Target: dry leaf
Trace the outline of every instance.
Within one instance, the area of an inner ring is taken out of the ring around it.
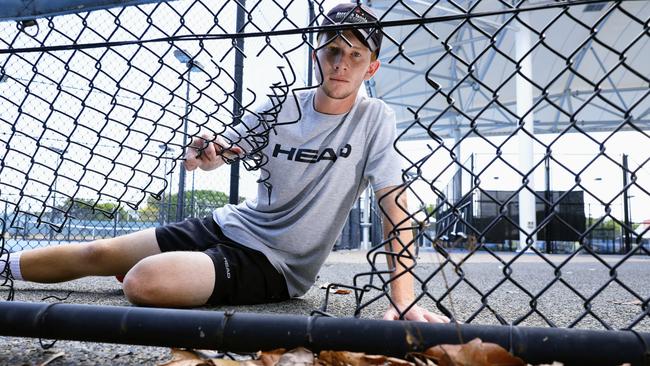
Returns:
[[[370,365],[380,365],[403,366],[415,366],[413,363],[405,360],[393,357],[389,357],[376,355],[365,355],[364,358]]]
[[[637,299],[636,300],[628,301],[614,301],[613,303],[617,305],[642,305],[642,301]]]
[[[285,349],[277,349],[272,351],[262,352],[258,353],[258,358],[261,362],[263,366],[275,366],[278,362],[283,354],[285,353]]]
[[[341,294],[346,295],[351,293],[352,291],[348,289],[339,289],[338,286],[334,285],[330,283],[325,283],[320,286],[321,289],[327,289],[329,293],[334,294]]]
[[[382,365],[389,366],[416,366],[412,363],[401,359],[377,355],[367,355],[363,353],[340,351],[322,351],[319,355],[319,360],[329,366],[365,366]]]
[[[40,366],[45,366],[57,359],[64,356],[66,354],[63,352],[58,352],[39,365]]]
[[[206,363],[206,365],[215,366],[262,366],[261,362],[257,361],[252,361],[248,360],[244,361],[239,361],[227,359],[215,358],[211,358],[213,359],[205,360],[209,362],[210,363]]]
[[[322,361],[331,366],[365,366],[363,358],[364,354],[362,353],[339,351],[321,351],[318,358]]]
[[[161,366],[213,366],[212,362],[203,359],[191,350],[185,350],[174,348],[172,348],[171,352],[172,356],[172,360],[164,364],[160,365]]]
[[[391,357],[389,357],[386,359],[389,365],[398,366],[415,366],[413,363],[402,359]]]
[[[301,347],[299,347],[283,354],[282,354],[277,363],[276,366],[310,366],[314,365],[314,356],[311,351]]]
[[[461,345],[440,345],[430,348],[425,351],[425,355],[432,358],[441,366],[459,366],[463,365],[472,366],[524,366],[525,364],[521,359],[512,355],[500,346],[492,343],[484,343],[478,338],[468,343]]]
[[[334,289],[330,290],[330,293],[337,294],[346,295],[351,293],[352,291],[348,289],[339,289],[333,290]]]
[[[422,356],[422,354],[412,353],[407,356],[413,360],[416,366],[437,366],[437,364],[433,362],[430,358],[426,356]]]
[[[367,355],[363,354],[363,358],[366,363],[370,365],[383,365],[388,364],[389,360],[389,358],[385,356],[379,355]],[[399,359],[394,359],[397,360]],[[404,362],[406,361],[401,361]]]
[[[266,352],[258,352],[256,360],[237,361],[214,358],[209,357],[213,355],[201,354],[200,351],[172,349],[172,360],[160,366],[521,366],[525,365],[522,360],[509,354],[506,350],[495,344],[489,343],[483,343],[479,338],[463,345],[440,345],[429,349],[423,353],[412,353],[408,355],[414,362],[396,358],[379,355],[367,355],[363,353],[339,351],[322,351],[316,360],[311,350],[303,348],[297,348],[285,353],[284,348]]]

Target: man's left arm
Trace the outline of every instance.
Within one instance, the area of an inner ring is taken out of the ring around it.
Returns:
[[[385,320],[398,320],[401,313],[409,307],[415,299],[414,279],[413,275],[408,269],[414,266],[415,246],[410,218],[408,214],[406,192],[403,187],[393,186],[377,190],[375,194],[383,215],[383,223],[384,239],[392,239],[386,243],[386,251],[395,255],[387,255],[388,266],[391,270],[391,296],[395,306],[390,305],[384,316]],[[417,305],[413,305],[405,315],[403,319],[438,323],[450,321],[447,317],[429,311]]]

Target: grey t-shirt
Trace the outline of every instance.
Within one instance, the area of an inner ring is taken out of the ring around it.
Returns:
[[[258,199],[250,199],[238,205],[227,205],[215,210],[213,216],[225,235],[243,245],[264,253],[272,264],[285,276],[290,296],[301,296],[311,287],[321,266],[331,251],[357,198],[370,183],[375,191],[384,188],[401,184],[401,158],[393,147],[396,136],[395,113],[380,100],[358,96],[352,110],[344,115],[328,115],[317,112],[313,106],[315,90],[298,92],[296,102],[286,100],[278,116],[275,132],[270,132],[268,145],[262,149],[269,162],[263,167],[269,171],[270,195],[267,185],[258,184]],[[242,124],[260,125],[253,116],[243,120]],[[299,119],[297,123],[281,124]],[[246,149],[246,143],[238,144]]]

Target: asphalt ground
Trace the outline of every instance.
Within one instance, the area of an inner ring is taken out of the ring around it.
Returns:
[[[534,296],[542,292],[535,302],[536,308],[558,327],[573,326],[584,329],[605,329],[597,317],[614,329],[626,328],[643,313],[641,302],[629,289],[643,299],[650,298],[650,258],[646,256],[631,257],[621,264],[621,256],[602,256],[602,261],[588,255],[578,255],[562,266],[567,255],[551,255],[545,256],[557,269],[534,254],[523,254],[509,267],[488,254],[471,255],[462,265],[462,272],[454,272],[449,265],[443,274],[439,273],[426,281],[428,293],[437,299],[451,287],[451,295],[442,299],[442,305],[453,311],[457,319],[475,324],[499,324],[493,310],[508,322],[518,321],[523,326],[548,326],[541,316],[531,312],[531,298],[526,291]],[[62,355],[47,365],[159,365],[170,358],[169,348],[164,348],[68,341],[58,341],[50,349],[42,349],[40,341],[46,345],[52,341],[27,338],[0,337],[0,365],[39,365],[56,355]],[[322,306],[326,293],[321,287],[331,282],[351,285],[356,274],[359,285],[367,283],[369,277],[360,275],[371,270],[363,252],[333,252],[320,272],[317,282],[307,294],[300,298],[269,305],[213,307],[205,310],[307,315]],[[94,277],[64,283],[47,285],[22,282],[15,282],[15,300],[34,302],[59,302],[55,296],[69,303],[121,306],[130,306],[123,295],[120,284],[114,278]],[[353,316],[355,307],[354,294],[330,294],[326,310],[333,315],[343,317]],[[420,256],[416,274],[425,281],[438,266],[439,256],[430,252],[423,252]],[[381,318],[388,304],[386,298],[369,303],[362,301],[364,306],[361,316],[365,318]],[[650,316],[646,316],[632,328],[637,331],[650,332]],[[588,314],[574,326],[573,321],[585,313],[585,302],[577,293],[591,300],[587,306],[596,317]],[[419,304],[435,311],[435,303],[425,296]],[[515,255],[499,253],[501,259],[507,264]],[[459,262],[467,253],[452,253],[452,259]],[[363,299],[373,299],[379,292],[365,294]],[[0,293],[0,298],[7,298],[4,289]],[[508,280],[503,274],[512,270]],[[485,298],[489,307],[481,305]],[[561,281],[555,277],[561,273]],[[379,283],[375,277],[373,284]]]

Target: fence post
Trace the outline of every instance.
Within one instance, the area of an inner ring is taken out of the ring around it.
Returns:
[[[242,99],[243,91],[243,62],[244,38],[239,36],[236,40],[236,46],[242,52],[235,52],[235,94],[233,102],[233,126],[237,124],[241,113],[241,109],[239,103]],[[238,160],[231,164],[230,188],[229,203],[233,204],[237,204],[239,200],[239,171],[240,165]],[[236,30],[238,34],[241,31],[245,23],[245,0],[239,0],[239,5],[237,11],[237,17]]]
[[[544,161],[545,169],[545,195],[544,195],[546,202],[544,203],[545,213],[545,217],[549,216],[551,212],[550,211],[549,203],[551,199],[550,178],[550,158],[547,154]],[[552,229],[552,224],[553,220],[549,220],[545,228],[545,235],[546,253],[551,254],[554,252],[553,243],[550,238],[553,232]]]
[[[189,208],[190,213],[189,217],[196,217],[195,214],[195,171],[192,171],[192,182],[191,191],[190,206],[190,210]]]
[[[159,210],[158,215],[159,225],[161,226],[164,224],[165,220],[165,191],[167,190],[163,190],[162,196],[160,202],[158,202]]]
[[[533,167],[533,156],[534,150],[532,137],[535,133],[534,129],[533,106],[533,85],[528,81],[533,79],[531,44],[530,30],[521,26],[515,33],[516,55],[520,69],[516,76],[516,109],[521,128],[517,133],[519,148],[519,169],[522,174],[528,174],[524,180],[525,184],[520,189],[518,194],[519,234],[519,241],[517,251],[525,251],[529,234],[535,246],[536,234],[531,234],[537,226],[536,219],[536,199],[534,194],[535,190],[534,176],[531,171]],[[528,12],[521,12],[517,16],[522,23],[530,24]]]
[[[312,57],[308,57],[308,66],[307,71],[308,73],[307,78],[308,82],[307,85],[312,87],[314,70],[313,69],[313,62]],[[314,22],[315,18],[315,14],[313,1],[309,0],[308,2],[309,12],[309,22],[310,26],[314,26],[313,22]],[[313,47],[314,41],[314,33],[310,31],[309,36],[309,42]]]
[[[119,217],[119,208],[115,215],[113,222],[113,237],[117,237],[117,225]]]
[[[593,224],[593,222],[591,210],[591,203],[587,203],[588,209],[588,214],[587,223],[586,227],[591,227]],[[593,246],[593,233],[595,230],[595,228],[592,228],[589,232],[588,236],[587,247],[592,248]]]
[[[8,207],[8,203],[9,202],[5,201],[5,205],[3,215],[3,222],[4,222],[3,226],[3,230],[1,234],[4,235],[4,233],[6,229],[7,226],[6,225],[8,218],[8,213],[7,215]]]
[[[629,208],[628,205],[629,197],[627,185],[628,185],[628,156],[625,154],[623,154],[623,199],[624,227],[622,228],[623,232],[624,240],[624,253],[628,253],[631,249],[630,233],[628,229],[630,226]]]
[[[173,222],[172,219],[172,214],[171,212],[173,200],[173,192],[172,188],[173,184],[173,173],[170,173],[169,176],[169,196],[167,204],[166,202],[165,213],[165,217],[167,221],[166,222],[168,223]],[[181,170],[184,167],[180,166]],[[177,195],[177,199],[178,201],[178,197]]]
[[[27,232],[28,228],[27,227],[28,222],[27,219],[27,215],[24,215],[23,218],[23,228],[22,232],[23,240],[26,240]]]
[[[184,210],[185,196],[185,188],[186,172],[183,164],[180,164],[179,175],[179,183],[177,197],[176,218],[176,222],[183,221],[185,214]],[[183,120],[183,150],[187,147],[188,121],[190,109],[190,104],[189,100],[192,69],[193,68],[191,61],[187,61],[187,82],[185,108],[185,114]]]

